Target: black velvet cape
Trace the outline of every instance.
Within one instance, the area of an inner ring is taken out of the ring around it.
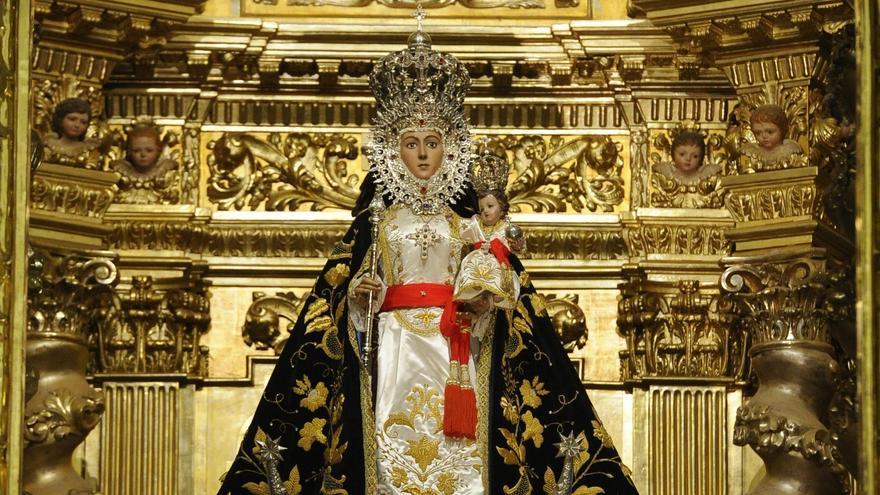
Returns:
[[[349,324],[346,298],[351,278],[365,262],[371,243],[368,213],[360,213],[329,257],[277,362],[231,468],[225,475],[218,495],[370,494],[375,491],[376,475],[375,457],[368,447],[375,437],[370,401],[364,388],[357,341]],[[498,313],[490,340],[492,346],[489,382],[488,446],[484,469],[488,469],[488,494],[525,494],[625,495],[638,493],[595,411],[547,316],[544,299],[536,293],[518,258],[511,256],[511,262],[523,285],[516,310]],[[576,439],[569,457],[557,456],[562,435]],[[452,495],[438,488],[432,494]]]

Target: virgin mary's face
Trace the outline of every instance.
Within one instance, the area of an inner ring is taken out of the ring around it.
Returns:
[[[423,180],[429,179],[438,171],[442,164],[444,151],[442,137],[438,131],[410,131],[402,134],[400,140],[400,156],[409,171],[417,178]]]

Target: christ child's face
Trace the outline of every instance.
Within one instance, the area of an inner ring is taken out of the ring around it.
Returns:
[[[412,131],[402,134],[400,140],[400,156],[405,165],[412,175],[421,180],[428,180],[438,171],[442,164],[444,150],[442,137],[438,131]]]
[[[139,136],[132,139],[129,146],[129,156],[132,164],[137,168],[143,171],[152,168],[157,162],[161,151],[158,144],[154,138],[147,136]]]
[[[783,141],[783,137],[780,128],[775,124],[768,122],[759,122],[752,125],[752,130],[760,147],[768,151],[772,150],[779,146]]]
[[[494,197],[496,196],[490,194],[480,198],[478,203],[479,205],[480,217],[484,225],[489,226],[494,226],[504,215],[503,209],[499,201]]]
[[[65,114],[61,121],[61,137],[73,140],[79,140],[84,136],[88,126],[90,117],[88,113],[73,112]]]
[[[703,159],[703,155],[699,146],[695,144],[679,144],[673,151],[673,158],[674,166],[681,172],[686,175],[692,175],[701,167]]]

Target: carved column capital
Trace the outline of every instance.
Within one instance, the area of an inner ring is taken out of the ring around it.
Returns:
[[[710,378],[725,381],[742,380],[745,368],[745,339],[739,329],[731,325],[731,313],[728,301],[719,296],[717,289],[694,280],[680,280],[672,282],[648,280],[643,270],[634,270],[628,274],[628,281],[619,286],[622,296],[618,305],[618,327],[627,342],[627,349],[621,352],[622,379],[626,381],[660,377],[697,378]]]

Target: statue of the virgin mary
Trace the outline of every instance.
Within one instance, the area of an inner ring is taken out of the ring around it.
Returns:
[[[420,24],[405,49],[390,54],[376,64],[369,80],[378,106],[367,154],[371,164],[351,227],[329,257],[278,360],[232,466],[224,476],[219,495],[370,494],[636,494],[634,486],[553,329],[542,297],[535,291],[515,253],[501,253],[516,282],[514,308],[475,303],[459,307],[451,297],[463,255],[473,248],[478,219],[469,172],[473,158],[464,102],[470,83],[466,69],[454,56],[434,51]],[[378,340],[373,375],[364,365],[369,349],[365,332],[372,328]],[[374,239],[370,215],[378,227]]]

